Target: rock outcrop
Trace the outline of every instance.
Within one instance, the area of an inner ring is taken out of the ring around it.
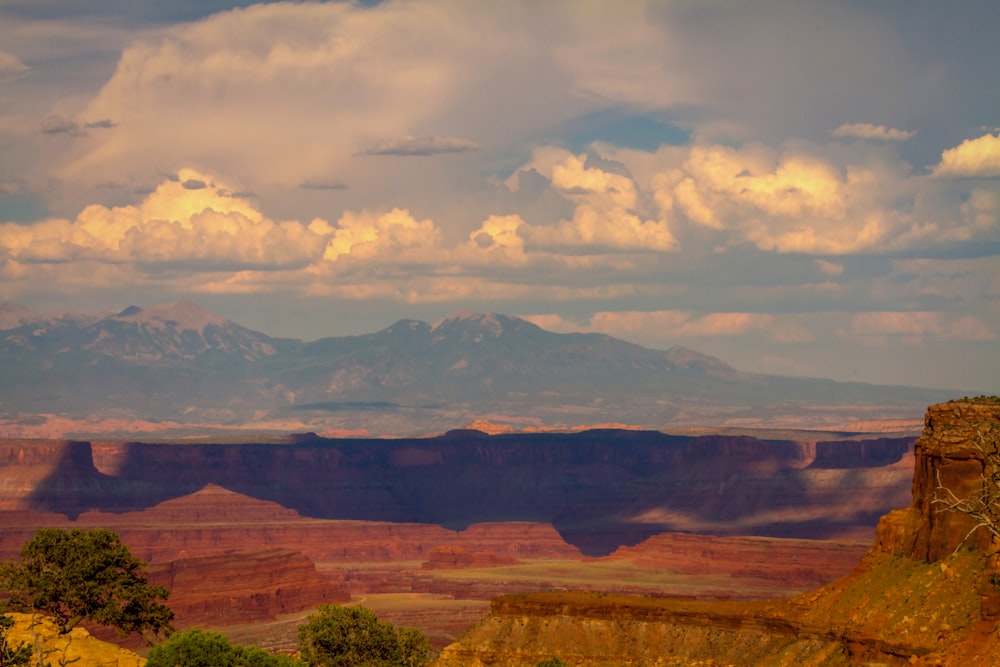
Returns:
[[[78,667],[143,667],[146,663],[145,659],[132,651],[115,644],[113,639],[106,641],[93,636],[87,629],[79,626],[72,629],[68,635],[60,635],[52,619],[38,615],[33,620],[31,614],[21,613],[9,613],[15,622],[8,636],[8,640],[11,646],[23,644],[34,647],[37,636],[38,646],[47,656],[50,664],[74,665]]]
[[[1000,398],[982,398],[933,406],[928,410],[924,432],[917,444],[912,501],[908,509],[890,513],[880,526],[877,542],[852,573],[815,591],[782,601],[732,602],[624,597],[576,593],[548,593],[495,599],[490,616],[443,652],[438,667],[474,667],[484,665],[529,666],[554,654],[569,665],[841,665],[857,663],[935,665],[1000,664],[1000,642],[995,631],[998,598],[991,541],[984,530],[969,532],[974,524],[965,514],[945,512],[935,501],[944,486],[959,497],[975,492],[983,478],[984,454],[976,439],[984,433],[994,449],[1000,441]]]
[[[945,511],[943,504],[949,491],[959,499],[971,497],[984,481],[987,472],[985,456],[987,452],[997,453],[1000,442],[1000,410],[995,402],[957,401],[932,406],[927,410],[924,432],[915,444],[916,462],[912,487],[913,501],[908,508],[891,512],[881,520],[878,530],[879,546],[884,550],[928,561],[936,561],[950,554],[961,544],[968,544],[982,550],[990,549],[991,537],[987,531],[980,530],[970,534],[977,522],[965,513]]]
[[[342,603],[351,600],[344,587],[318,573],[314,564],[300,552],[283,549],[244,551],[220,555],[184,559],[151,565],[148,572],[150,582],[167,588],[170,592],[168,604],[177,617],[176,628],[181,629],[196,627],[215,627],[253,622],[272,618],[277,614],[302,611],[320,604]]]

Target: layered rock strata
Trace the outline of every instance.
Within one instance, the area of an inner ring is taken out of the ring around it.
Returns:
[[[1000,441],[1000,399],[986,398],[932,406],[928,411],[923,434],[917,443],[912,502],[908,509],[890,513],[880,526],[878,541],[852,573],[812,593],[777,602],[719,602],[557,593],[504,597],[494,600],[490,616],[443,652],[437,667],[527,666],[554,655],[570,665],[842,665],[858,663],[932,665],[1000,664],[1000,641],[996,633],[997,589],[991,540],[985,530],[968,532],[975,522],[963,514],[944,511],[936,501],[944,487],[961,498],[977,492],[985,470],[982,433],[994,449]]]
[[[569,434],[505,434],[490,436],[477,431],[457,431],[433,438],[389,440],[330,439],[303,437],[276,444],[175,444],[9,441],[0,443],[0,511],[54,513],[73,519],[91,511],[117,515],[141,511],[214,485],[260,500],[273,502],[309,518],[436,525],[458,531],[476,523],[521,522],[552,525],[569,542],[588,555],[597,557],[663,532],[709,532],[714,534],[837,539],[869,538],[879,516],[909,500],[911,438],[817,441],[770,440],[743,436],[674,436],[648,431],[600,430]]]
[[[318,573],[314,564],[300,552],[284,549],[272,549],[184,559],[151,565],[148,571],[150,582],[167,588],[170,592],[168,604],[179,620],[174,624],[180,629],[195,627],[214,627],[252,622],[272,618],[277,614],[296,612],[318,605],[348,602],[351,598],[343,586]]]

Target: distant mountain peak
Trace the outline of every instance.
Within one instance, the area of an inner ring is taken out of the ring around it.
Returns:
[[[212,325],[223,327],[229,324],[228,320],[193,302],[186,300],[179,300],[169,304],[161,304],[143,308],[136,306],[130,306],[113,317],[114,319],[125,320],[153,326],[157,328],[168,326],[178,330],[191,330],[203,333],[207,326]]]
[[[458,310],[432,326],[432,331],[438,331],[443,328],[458,325],[476,328],[499,336],[504,332],[504,325],[516,319],[503,315],[499,315],[493,312],[481,313],[469,310]]]

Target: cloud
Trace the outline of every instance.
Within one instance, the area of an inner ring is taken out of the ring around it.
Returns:
[[[6,51],[0,50],[0,83],[6,83],[14,80],[30,69],[15,55]]]
[[[307,179],[301,182],[298,186],[299,189],[310,190],[344,190],[348,188],[347,184],[341,181],[331,181]]]
[[[939,177],[993,177],[1000,176],[1000,134],[987,134],[977,138],[966,140],[957,146],[943,151],[940,163],[933,168],[933,175]]]
[[[117,126],[112,120],[108,119],[80,124],[76,121],[67,118],[59,114],[51,114],[43,119],[41,127],[43,134],[64,134],[75,137],[88,136],[87,129],[109,129]]]
[[[597,332],[628,340],[657,341],[659,345],[673,345],[676,341],[715,337],[741,337],[751,333],[762,334],[773,341],[783,343],[799,343],[812,341],[815,337],[800,315],[779,315],[767,313],[723,312],[697,314],[693,311],[672,309],[653,311],[605,311],[595,312],[583,323],[567,320],[556,314],[530,315],[524,318],[545,328],[557,331],[583,331]]]
[[[890,127],[865,123],[840,124],[832,133],[834,137],[847,137],[881,141],[901,142],[909,139],[916,135],[916,131],[908,131]]]
[[[460,138],[431,136],[427,137],[414,137],[408,135],[397,139],[380,142],[357,154],[372,156],[429,156],[441,154],[467,153],[480,150],[480,146],[474,142]]]
[[[231,270],[236,267],[252,267],[262,270],[304,266],[319,259],[327,239],[297,222],[276,222],[266,218],[245,200],[234,198],[208,184],[213,179],[187,168],[173,180],[165,181],[139,205],[110,208],[99,205],[88,206],[73,220],[50,219],[30,225],[0,224],[0,254],[21,264],[100,263],[137,266],[143,271],[155,271],[165,267],[185,267],[190,271]]]
[[[961,235],[962,220],[955,217],[952,208],[942,204],[939,210],[931,210],[934,202],[944,202],[943,195],[916,181],[903,161],[891,155],[858,147],[844,154],[831,147],[792,143],[777,150],[757,143],[734,146],[695,143],[679,166],[665,165],[661,176],[654,180],[654,200],[662,207],[661,218],[679,215],[705,232],[722,233],[728,244],[747,243],[765,251],[827,255],[880,252],[916,247]],[[926,209],[926,217],[919,215],[918,202]]]
[[[97,121],[89,122],[84,123],[84,127],[88,129],[108,129],[116,127],[118,125],[113,121],[108,118]]]
[[[834,263],[821,259],[817,259],[815,262],[818,269],[824,274],[834,276],[842,275],[844,272],[844,268],[843,264]]]
[[[586,155],[576,155],[560,150],[542,150],[536,152],[534,159],[508,181],[509,188],[519,187],[520,173],[535,171],[548,179],[553,189],[575,204],[572,217],[550,225],[532,225],[524,227],[524,235],[531,243],[544,248],[576,248],[596,250],[655,252],[669,251],[676,248],[677,242],[668,222],[664,220],[644,219],[639,213],[639,198],[637,186],[630,177],[587,165]]]
[[[920,344],[929,339],[961,341],[991,341],[1000,338],[996,330],[992,328],[979,317],[972,315],[953,317],[947,313],[926,311],[904,312],[886,311],[859,313],[852,315],[850,328],[840,334],[861,337],[873,337],[881,343],[887,338],[894,338],[910,344]]]
[[[476,230],[469,234],[469,241],[459,250],[458,255],[467,257],[475,264],[522,265],[527,262],[524,238],[520,235],[519,230],[526,227],[525,223],[519,215],[498,216],[493,214]]]
[[[310,229],[330,236],[323,255],[324,260],[331,263],[364,262],[369,265],[390,265],[402,262],[418,264],[433,264],[439,257],[440,232],[434,223],[428,219],[418,221],[406,210],[397,208],[382,214],[369,211],[345,212],[333,228],[323,221],[314,221]]]
[[[82,136],[86,134],[78,123],[57,114],[52,114],[43,119],[41,127],[43,133],[48,134],[65,134],[71,136]]]

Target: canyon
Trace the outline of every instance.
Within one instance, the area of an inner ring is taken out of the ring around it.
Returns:
[[[865,552],[879,515],[909,502],[913,436],[798,433],[782,439],[747,435],[675,435],[646,431],[603,429],[577,433],[487,434],[469,429],[426,438],[384,439],[326,438],[300,433],[264,443],[139,442],[18,439],[0,442],[0,558],[12,558],[38,527],[113,528],[136,555],[150,563],[150,578],[169,587],[178,627],[208,627],[230,631],[241,640],[286,650],[294,646],[295,625],[315,604],[360,600],[394,622],[421,627],[440,648],[489,612],[489,600],[504,594],[564,589],[688,597],[771,598],[804,591],[850,571]]]

